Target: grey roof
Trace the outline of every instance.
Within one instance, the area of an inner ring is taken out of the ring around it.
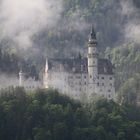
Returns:
[[[98,64],[98,74],[109,74],[107,75],[111,74],[115,74],[113,72],[114,67],[115,68],[112,64],[110,60],[106,59],[99,59]]]
[[[72,59],[49,59],[48,62],[48,70],[57,71],[55,72],[62,71],[77,73],[87,73],[88,71],[88,63],[87,58],[72,58],[74,59],[70,58]],[[110,61],[111,60],[105,59],[98,59],[98,74],[102,74],[111,75],[113,74],[113,69],[114,67]]]
[[[92,26],[90,36],[91,39],[95,39],[96,41],[96,33],[95,33],[93,25]]]

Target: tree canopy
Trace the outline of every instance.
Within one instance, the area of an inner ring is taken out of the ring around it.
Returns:
[[[61,94],[56,91],[52,90],[47,90],[39,89],[34,92],[36,93],[26,93],[24,89],[20,88],[11,88],[0,92],[0,99],[0,139],[7,140],[47,140],[45,139],[54,140],[90,140],[100,140],[98,139],[107,140],[111,139],[114,140],[140,140],[140,113],[135,112],[140,112],[140,108],[136,106],[126,105],[121,106],[111,100],[101,99],[88,103],[82,104],[78,101],[73,100],[64,95]]]

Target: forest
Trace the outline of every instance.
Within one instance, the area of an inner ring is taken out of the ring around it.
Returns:
[[[15,88],[11,87],[10,89],[4,90],[0,92],[0,139],[5,140],[140,140],[140,108],[134,104],[131,104],[126,102],[121,105],[111,100],[100,98],[97,100],[93,99],[86,103],[82,103],[78,101],[74,100],[51,89],[46,90],[42,89],[39,89],[34,92],[25,92],[23,88]]]

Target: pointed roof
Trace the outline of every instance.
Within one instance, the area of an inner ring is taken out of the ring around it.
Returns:
[[[48,70],[50,71],[59,72],[66,71],[64,72],[75,73],[88,73],[88,62],[87,58],[81,58],[81,59],[77,57],[78,58],[70,59],[72,58],[62,59],[48,59]],[[98,59],[98,74],[113,75],[114,73],[113,71],[114,67],[111,62],[110,60],[106,59]],[[83,66],[83,69],[81,69],[81,66]],[[75,71],[73,71],[73,68],[75,68]],[[63,71],[62,69],[63,66]]]
[[[96,39],[96,36],[93,24],[92,26],[90,35],[92,39]]]
[[[92,25],[90,34],[89,39],[89,43],[97,44],[96,34],[94,28],[94,26]]]
[[[49,71],[48,70],[48,59],[46,57],[46,61],[45,72]]]
[[[19,74],[22,73],[23,73],[23,71],[22,64],[20,67]]]

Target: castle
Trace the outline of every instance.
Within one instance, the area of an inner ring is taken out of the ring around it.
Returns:
[[[61,92],[69,95],[72,97],[79,99],[82,95],[87,95],[85,96],[90,97],[94,94],[96,94],[104,97],[110,99],[115,99],[115,95],[114,76],[114,67],[111,62],[111,61],[107,59],[103,59],[99,58],[96,35],[94,29],[92,28],[89,39],[88,44],[88,53],[86,58],[83,58],[80,56],[76,58],[64,59],[48,59],[46,62],[46,66],[45,70],[44,79],[43,78],[45,88],[49,88],[49,87],[57,89]]]

